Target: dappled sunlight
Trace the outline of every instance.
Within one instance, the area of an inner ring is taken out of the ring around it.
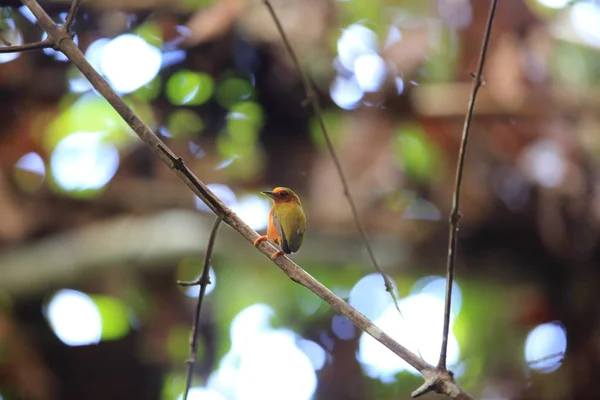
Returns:
[[[316,347],[311,350],[313,354],[312,360],[298,345],[297,335],[287,329],[273,329],[269,322],[275,311],[268,306],[263,304],[254,304],[241,311],[233,320],[231,326],[231,349],[221,361],[219,367],[209,378],[207,386],[223,394],[226,399],[277,399],[308,400],[312,398],[317,382],[314,363],[320,364],[319,355],[315,353]]]

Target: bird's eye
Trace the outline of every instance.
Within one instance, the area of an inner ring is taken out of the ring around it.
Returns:
[[[279,194],[282,198],[283,197],[287,196],[288,192],[287,194],[287,191],[283,190],[285,191],[280,191]]]

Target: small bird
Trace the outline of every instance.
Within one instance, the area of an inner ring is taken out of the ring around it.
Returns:
[[[288,188],[282,187],[277,187],[271,191],[266,191],[260,192],[273,199],[273,205],[270,211],[267,231],[267,235],[259,237],[254,243],[254,247],[263,241],[268,240],[281,247],[282,251],[278,251],[270,257],[274,260],[278,255],[296,253],[300,248],[303,241],[306,225],[306,218],[298,195]]]

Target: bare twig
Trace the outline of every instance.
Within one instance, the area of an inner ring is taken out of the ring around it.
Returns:
[[[0,34],[0,42],[5,46],[10,46],[12,45],[9,41],[4,38],[2,34]]]
[[[394,292],[393,285],[388,276],[383,272],[376,259],[366,231],[363,226],[361,221],[353,198],[351,195],[347,181],[340,162],[337,156],[324,121],[322,110],[313,85],[312,81],[304,71],[276,13],[272,5],[269,0],[262,0],[266,7],[275,24],[285,46],[287,51],[292,59],[294,65],[300,74],[306,97],[312,106],[314,114],[317,119],[329,152],[332,158],[342,185],[344,194],[350,206],[354,221],[365,246],[370,259],[377,272],[381,274],[386,290],[390,295],[398,312],[402,315],[398,303],[398,299]]]
[[[20,52],[39,49],[48,48],[53,46],[53,42],[48,38],[38,42],[21,45],[11,46],[10,43],[3,39],[2,42],[7,46],[3,47],[0,47],[0,53],[11,53]]]
[[[178,281],[177,284],[183,286],[194,286],[199,285],[200,287],[191,335],[190,346],[190,355],[187,361],[188,367],[188,372],[185,390],[183,400],[187,400],[192,383],[193,377],[193,373],[196,361],[198,345],[198,333],[201,309],[207,286],[211,283],[209,276],[210,262],[217,233],[222,220],[218,215],[211,229],[209,237],[204,259],[202,273],[198,280],[189,282],[185,281]]]
[[[540,358],[538,359],[527,362],[527,365],[531,367],[531,366],[547,361],[552,360],[556,361],[556,363],[560,362],[564,359],[565,355],[565,352],[558,352]]]
[[[452,209],[449,221],[449,237],[447,263],[447,275],[442,343],[438,365],[438,369],[442,370],[446,370],[447,349],[450,321],[452,290],[453,285],[457,242],[459,223],[461,218],[460,209],[460,196],[461,192],[465,158],[467,149],[470,127],[477,94],[479,89],[483,83],[483,71],[497,4],[497,0],[492,0],[478,63],[477,70],[474,76],[474,81],[472,90],[464,123],[458,161],[456,169],[455,186]]]
[[[176,174],[214,213],[252,244],[261,236],[243,221],[217,197],[188,169],[182,158],[175,156],[97,72],[89,63],[74,42],[70,34],[56,25],[36,0],[21,0],[38,20],[39,24],[47,33],[55,48],[65,54],[90,82],[95,89],[105,98],[146,145],[168,166],[173,169]],[[453,398],[471,398],[455,382],[451,372],[437,369],[395,341],[368,319],[288,258],[283,255],[271,260],[293,281],[305,287],[325,301],[338,313],[346,317],[360,329],[371,336],[393,352],[422,374],[426,381],[426,390],[445,394]],[[265,240],[257,246],[258,251],[270,258],[278,250]],[[419,389],[421,394],[426,391]]]
[[[65,22],[62,26],[62,29],[66,32],[68,32],[72,24],[79,7],[80,1],[81,0],[72,0],[70,9],[65,20]]]

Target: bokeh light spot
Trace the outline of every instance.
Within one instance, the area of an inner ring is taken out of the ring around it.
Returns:
[[[381,88],[385,80],[387,67],[383,58],[378,55],[379,54],[365,54],[357,57],[354,64],[354,68],[357,84],[365,92],[376,92]]]
[[[312,363],[313,367],[316,371],[321,370],[325,364],[327,356],[325,350],[317,343],[313,341],[304,339],[300,339],[297,344],[300,349],[305,353]]]
[[[567,6],[572,0],[537,0],[540,4],[546,7],[554,9],[561,9]]]
[[[388,306],[381,316],[374,320],[375,325],[392,336],[397,342],[401,343],[416,354],[420,353],[427,362],[434,364],[438,359],[441,340],[443,323],[444,301],[427,294],[412,295],[400,301],[399,306],[402,313],[402,318],[393,305]],[[419,374],[416,370],[403,361],[398,359],[396,355],[366,333],[362,333],[359,343],[358,360],[363,365],[365,372],[369,377],[379,379],[385,383],[394,382],[396,374],[404,370],[408,371],[413,374]],[[457,363],[459,359],[459,346],[452,330],[448,338],[448,346],[447,363],[451,366]],[[453,320],[451,315],[451,327]]]
[[[46,169],[44,161],[40,155],[34,152],[30,152],[21,157],[16,163],[14,173],[15,181],[20,188],[26,191],[31,192],[40,188],[43,184],[46,172]]]
[[[560,184],[564,178],[566,169],[563,150],[555,141],[548,139],[542,139],[530,145],[524,150],[519,158],[518,163],[522,170],[524,175],[532,181],[545,188],[553,188]]]
[[[91,298],[85,294],[74,290],[64,289],[57,292],[49,301],[45,313],[52,329],[58,338],[64,343],[70,346],[76,346],[94,344],[100,341],[102,333],[102,320],[98,308]]]
[[[212,184],[208,184],[207,186],[226,206],[230,207],[237,202],[237,198],[235,194],[227,185],[214,183]],[[205,203],[196,196],[195,197],[196,207],[199,211],[212,212]]]
[[[227,400],[222,394],[217,391],[213,389],[201,387],[192,387],[189,391],[187,398],[189,400]],[[184,400],[184,394],[182,393],[177,400]]]
[[[348,301],[350,305],[360,311],[363,315],[371,320],[375,320],[391,305],[393,305],[393,301],[390,295],[385,291],[385,283],[380,273],[371,273],[362,277],[352,288],[348,297]],[[396,296],[398,296],[396,287],[392,279],[388,276],[392,282]]]
[[[267,228],[269,209],[270,211],[270,202],[266,197],[257,195],[246,195],[241,197],[238,202],[232,205],[232,210],[245,222],[253,229],[259,231]]]
[[[340,75],[335,78],[330,87],[330,95],[333,101],[342,109],[349,110],[357,108],[364,94],[354,76],[346,77]]]
[[[574,4],[571,9],[571,23],[574,29],[581,38],[587,43],[596,47],[600,47],[600,34],[598,27],[600,24],[600,6],[595,2],[582,1]]]
[[[567,343],[566,331],[563,325],[558,322],[552,322],[539,325],[530,331],[526,338],[524,354],[525,361],[529,364],[530,368],[542,373],[550,373],[556,371],[561,365],[566,351]]]
[[[67,191],[74,191],[95,190],[104,187],[112,178],[118,169],[119,161],[118,151],[112,146],[103,142],[100,134],[89,132],[78,132],[70,135],[58,142],[52,154],[50,162],[53,176],[59,187]]]
[[[105,45],[102,52],[101,61],[101,70],[115,90],[121,93],[129,93],[134,91],[149,82],[158,74],[161,64],[162,55],[159,49],[150,45],[143,39],[136,35],[128,34],[124,34],[115,38]]]
[[[361,24],[354,24],[343,30],[342,34],[338,40],[337,45],[338,56],[341,63],[347,70],[354,72],[356,58],[366,54],[376,53],[378,44],[378,37],[373,31]]]
[[[356,335],[356,329],[354,325],[345,317],[341,315],[335,315],[332,319],[332,330],[335,335],[340,339],[345,340],[349,340],[353,339]]]
[[[441,301],[445,301],[446,282],[446,278],[438,276],[427,276],[416,281],[411,289],[411,294],[424,294],[429,295]],[[459,285],[456,281],[453,281],[452,290],[452,295],[451,312],[453,313],[453,317],[456,317],[460,311],[462,306],[462,292]]]

